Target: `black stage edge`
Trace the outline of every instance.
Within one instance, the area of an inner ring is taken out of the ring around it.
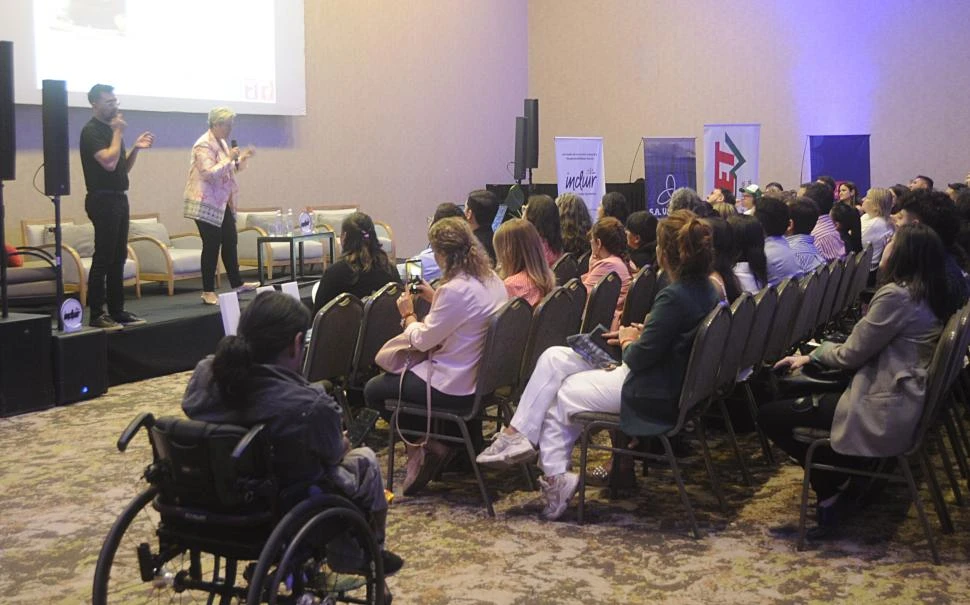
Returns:
[[[605,187],[607,193],[616,191],[622,193],[627,201],[631,212],[646,209],[645,186],[643,178],[630,183],[607,183]],[[558,185],[554,183],[536,183],[531,186],[531,191],[526,194],[540,195],[541,194],[548,195],[554,199],[558,196]],[[500,201],[505,200],[512,185],[508,184],[487,184],[486,189],[495,193]]]
[[[204,305],[201,301],[201,280],[186,280],[175,284],[175,295],[167,297],[166,286],[154,283],[142,284],[142,299],[134,298],[134,288],[126,288],[126,309],[144,319],[148,323],[106,333],[107,357],[107,382],[109,387],[193,369],[199,360],[214,352],[219,341],[224,335],[221,317],[218,306]],[[97,339],[83,338],[77,341],[68,358],[87,355],[97,356]],[[311,308],[311,284],[300,288],[302,301]],[[239,294],[240,307],[244,308],[256,296],[255,292]],[[54,377],[55,384],[70,384],[71,377],[62,372],[61,376]],[[62,395],[58,403],[68,403],[88,398],[75,396],[71,397]],[[66,334],[57,334],[55,328],[55,337],[63,345],[70,337]],[[98,382],[89,374],[91,386]],[[225,286],[216,293],[229,291]],[[90,319],[85,309],[85,323]],[[66,364],[61,364],[61,368],[71,368]],[[85,346],[96,348],[85,351]]]

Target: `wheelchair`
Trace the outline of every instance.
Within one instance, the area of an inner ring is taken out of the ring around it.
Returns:
[[[303,605],[340,603],[384,603],[384,571],[376,539],[363,513],[345,497],[321,492],[306,497],[306,489],[280,491],[272,472],[272,452],[260,424],[250,429],[172,417],[155,418],[144,412],[133,420],[118,439],[117,448],[123,452],[140,429],[146,428],[154,458],[143,473],[148,487],[131,501],[111,527],[100,551],[93,582],[93,605],[121,603],[259,603]]]

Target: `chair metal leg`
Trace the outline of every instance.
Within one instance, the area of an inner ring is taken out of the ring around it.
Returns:
[[[585,426],[581,435],[580,463],[579,474],[577,520],[579,525],[584,525],[585,503],[585,492],[587,476],[588,450],[590,435],[589,426]]]
[[[966,456],[970,456],[970,438],[960,417],[960,411],[956,406],[954,406],[949,409],[953,418],[953,423],[960,438],[963,452]],[[968,478],[968,488],[970,488],[970,475]]]
[[[457,422],[461,431],[467,453],[473,470],[480,489],[483,500],[489,517],[494,517],[495,513],[484,480],[481,470],[476,461],[476,455],[466,422]]]
[[[699,539],[703,536],[698,526],[694,512],[689,500],[678,465],[669,440],[665,435],[660,435],[659,438],[664,446],[667,460],[670,466],[676,482],[681,499],[687,511],[692,530],[692,534],[695,539]]]
[[[944,471],[950,484],[955,501],[958,506],[964,506],[965,504],[961,489],[943,439],[942,434],[936,433],[936,439],[937,445],[943,465]]]
[[[813,460],[815,451],[821,444],[826,443],[826,440],[818,440],[809,445],[805,455],[803,481],[800,508],[798,531],[798,536],[796,544],[796,549],[800,551],[804,550],[807,528],[808,497],[811,485],[810,480]]]
[[[762,451],[766,461],[770,466],[774,466],[776,463],[770,444],[758,421],[758,412],[757,403],[754,397],[753,391],[749,383],[745,380],[744,387],[750,415],[761,445]]]
[[[931,462],[927,449],[923,446],[918,454],[922,472],[925,476],[928,488],[942,528],[943,533],[953,533],[954,529],[951,519]]]
[[[899,456],[898,461],[909,488],[910,493],[916,506],[919,519],[926,535],[934,564],[941,564],[940,558],[936,543],[928,520],[925,513],[922,502],[909,465],[909,460],[904,456]],[[924,456],[920,456],[920,461],[924,473],[929,478],[932,474],[931,470],[926,463],[925,456],[925,449],[920,449]]]
[[[727,508],[726,501],[724,496],[712,461],[704,427],[703,419],[699,416],[696,423],[696,429],[700,438],[705,466],[714,492],[719,504],[719,507],[722,513],[727,513]]]
[[[750,487],[753,486],[753,480],[750,474],[736,438],[736,436],[727,407],[723,398],[719,398],[718,403],[734,453],[740,467],[743,479],[746,485]]]
[[[395,437],[396,437],[394,428],[396,425],[398,413],[396,410],[392,415],[389,427],[388,464],[388,468],[386,480],[387,490],[389,491],[393,491],[395,453]]]
[[[947,406],[942,413],[942,424],[945,430],[962,476],[965,478],[970,478],[970,467],[968,464],[961,440],[957,432],[956,425],[953,416],[951,407]],[[943,445],[941,437],[940,444],[941,449]]]

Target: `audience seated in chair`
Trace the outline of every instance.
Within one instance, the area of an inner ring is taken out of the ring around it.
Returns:
[[[563,243],[563,251],[571,254],[577,259],[590,250],[588,234],[592,226],[592,222],[589,210],[584,200],[575,193],[565,193],[556,198],[556,204],[559,210],[561,231]]]
[[[814,271],[827,262],[815,245],[812,231],[816,226],[819,214],[818,208],[814,201],[806,197],[800,197],[788,203],[790,217],[789,226],[786,232],[786,239],[794,255],[802,274]]]
[[[802,272],[796,260],[795,255],[784,236],[788,228],[790,217],[788,208],[784,202],[772,197],[762,197],[756,202],[754,215],[763,226],[765,234],[765,244],[764,249],[767,262],[767,275],[768,285],[776,285],[786,278],[793,277]]]
[[[525,209],[525,218],[534,225],[540,237],[544,258],[548,266],[552,267],[563,253],[563,245],[559,211],[552,198],[547,195],[532,195],[529,199]]]
[[[767,286],[767,262],[764,245],[765,239],[764,230],[759,221],[751,215],[738,214],[729,218],[728,223],[731,228],[738,254],[737,260],[733,268],[733,272],[738,279],[742,290],[754,295]]]
[[[465,203],[464,215],[474,234],[486,252],[492,267],[495,267],[496,259],[493,243],[493,233],[492,224],[498,212],[499,202],[495,194],[487,190],[476,190],[469,193]]]
[[[596,221],[590,232],[591,254],[588,272],[582,276],[582,281],[589,294],[600,280],[611,272],[615,272],[620,277],[621,287],[612,324],[609,329],[615,331],[618,327],[626,295],[635,269],[629,259],[628,255],[625,230],[622,223],[614,217],[605,217]]]
[[[308,383],[301,373],[304,338],[310,319],[306,306],[287,295],[276,292],[260,293],[246,308],[240,319],[237,335],[223,337],[215,354],[199,362],[187,386],[181,407],[191,419],[250,427],[261,423],[266,424],[274,451],[275,471],[283,489],[304,489],[307,496],[322,489],[335,488],[367,512],[383,552],[385,574],[395,573],[402,565],[401,558],[384,549],[387,507],[379,464],[375,454],[368,448],[352,449],[342,432],[341,407],[318,385]]]
[[[578,486],[578,475],[569,471],[571,450],[582,429],[570,420],[571,415],[585,411],[620,413],[622,430],[632,436],[649,436],[673,427],[678,417],[677,404],[694,334],[699,323],[718,303],[718,294],[709,276],[713,266],[713,249],[710,228],[700,222],[694,213],[678,210],[658,224],[658,263],[673,281],[658,294],[645,326],[625,326],[607,336],[622,348],[623,363],[607,368],[596,368],[569,347],[551,347],[541,355],[510,423],[478,457],[478,464],[505,467],[534,460],[538,452],[539,464],[546,477],[540,479],[546,504],[541,515],[546,520],[557,520],[565,511]],[[614,218],[597,221],[617,223]]]
[[[430,244],[427,248],[411,259],[416,259],[420,261],[422,269],[422,277],[426,282],[430,283],[441,278],[442,273]],[[433,216],[429,218],[429,227],[444,218],[453,217],[463,217],[464,214],[460,207],[451,202],[446,202],[438,205]]]
[[[556,280],[543,255],[543,247],[540,235],[529,221],[524,219],[511,219],[501,225],[494,235],[494,243],[498,262],[499,274],[503,279],[510,298],[522,297],[533,307],[556,286]]]
[[[656,261],[656,240],[657,218],[646,211],[638,211],[629,215],[625,225],[628,247],[631,260],[638,270],[646,266],[655,267]]]
[[[713,270],[710,277],[718,291],[722,302],[729,304],[733,303],[742,293],[741,285],[733,270],[734,260],[737,255],[732,231],[730,225],[723,219],[718,216],[700,219],[711,229],[714,253]]]

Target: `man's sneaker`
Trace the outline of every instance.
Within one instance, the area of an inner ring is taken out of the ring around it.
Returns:
[[[90,320],[89,325],[94,328],[99,328],[108,331],[114,331],[122,329],[124,327],[117,322],[107,313],[103,313]]]
[[[578,474],[566,472],[552,477],[540,477],[539,481],[543,495],[546,501],[546,505],[540,514],[541,519],[550,521],[559,519],[566,510],[571,499],[577,490],[579,479]]]
[[[111,317],[114,321],[123,326],[128,326],[144,324],[147,321],[128,311],[122,311],[111,315]]]
[[[508,434],[503,431],[496,434],[491,445],[480,453],[476,459],[477,463],[484,466],[503,468],[535,460],[537,452],[528,439],[521,433]]]

